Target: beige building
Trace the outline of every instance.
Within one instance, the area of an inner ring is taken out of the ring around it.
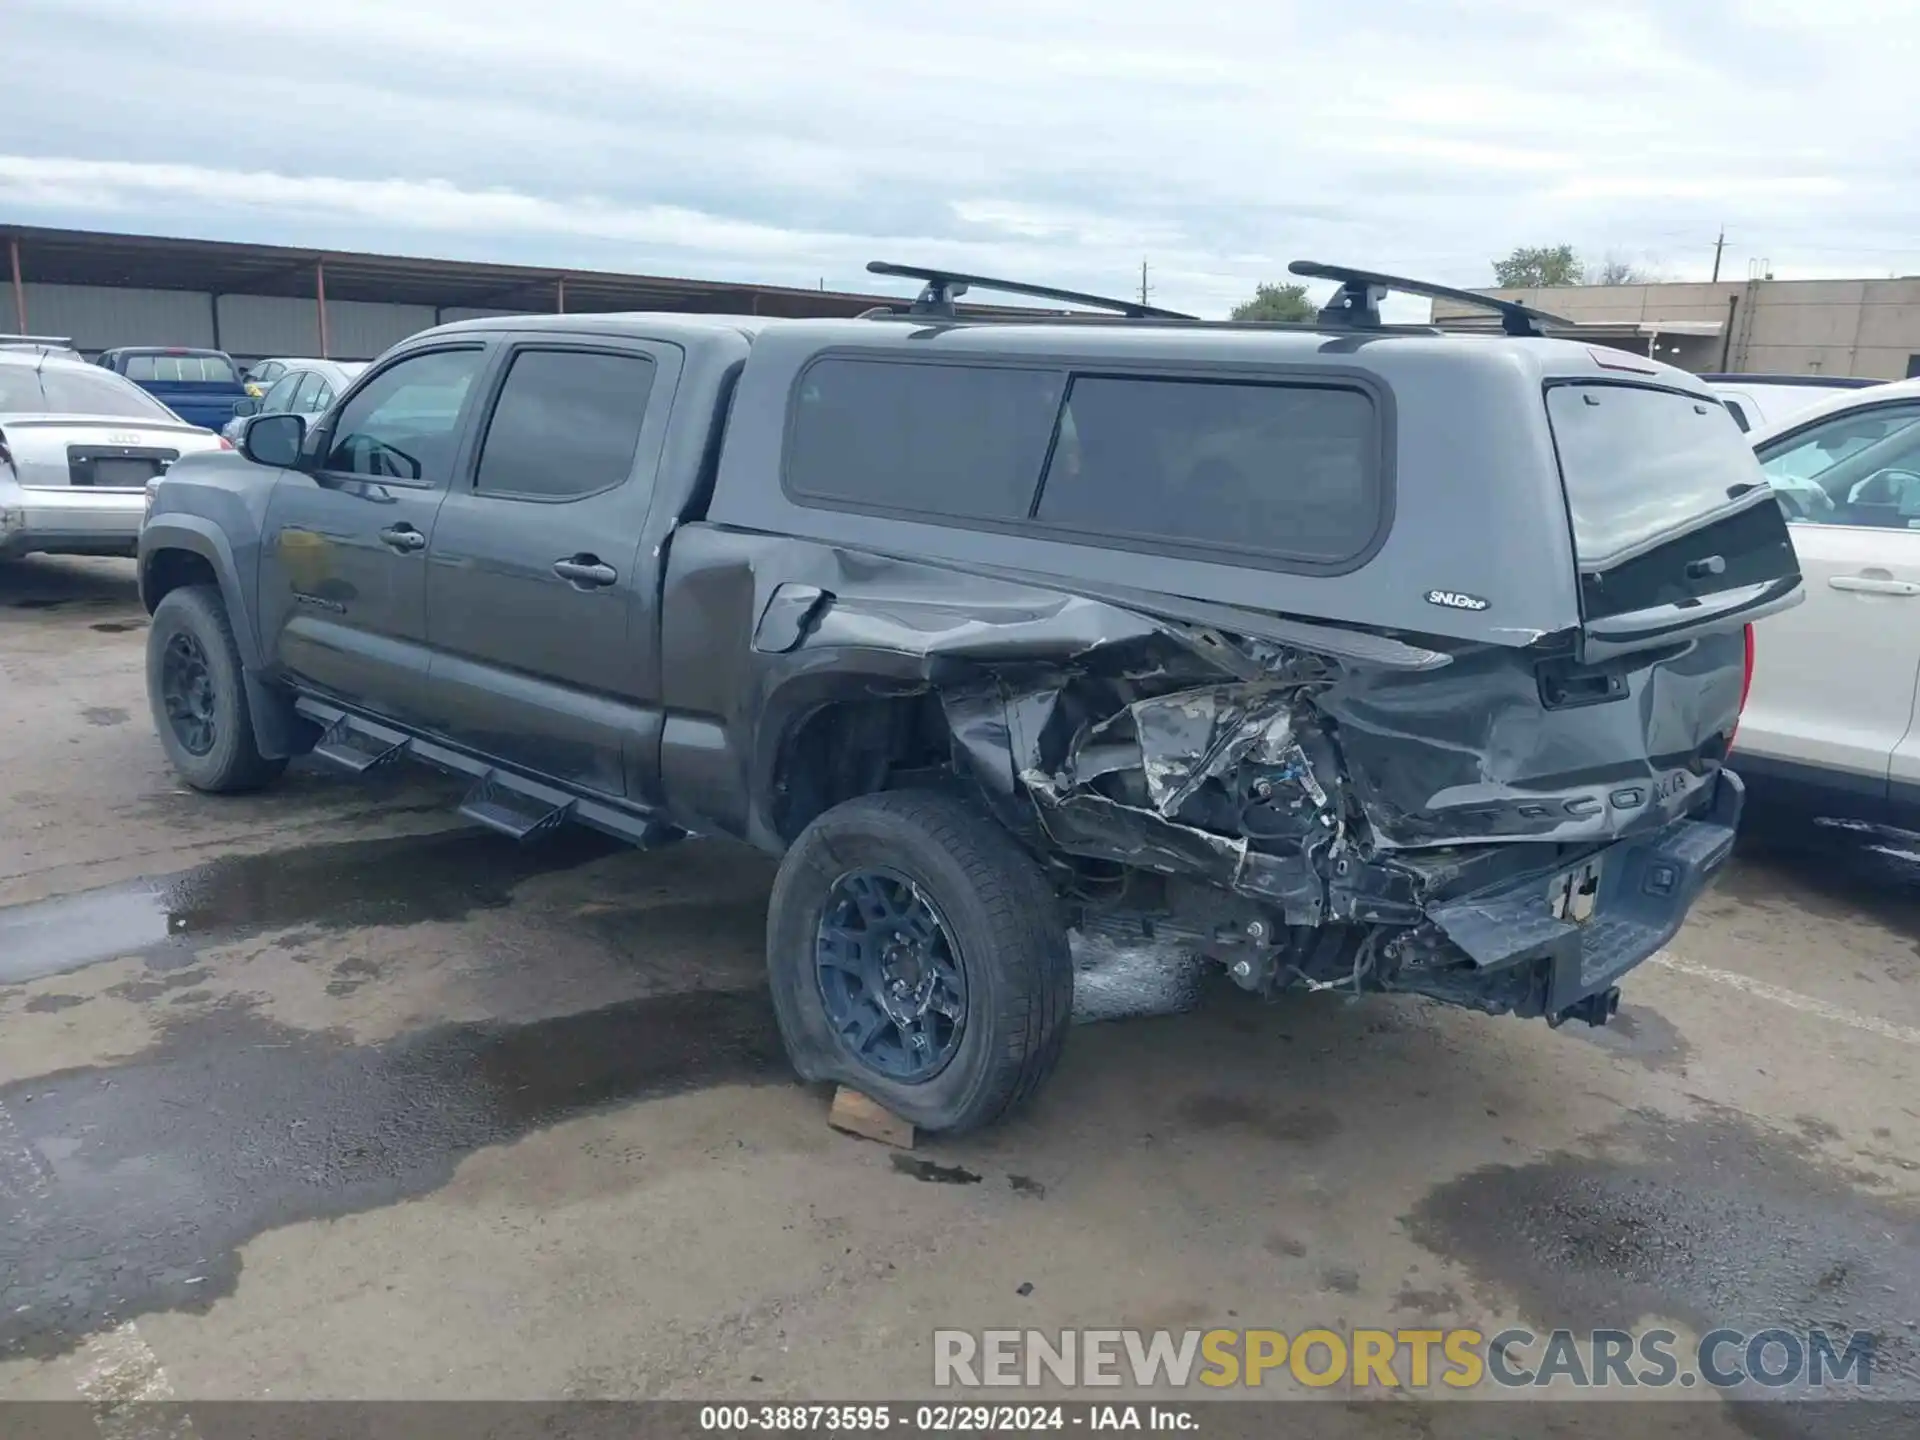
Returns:
[[[1520,300],[1576,322],[1576,333],[1608,345],[1647,354],[1696,372],[1818,374],[1895,379],[1920,375],[1920,278],[1873,280],[1761,280],[1486,290],[1487,294]],[[1433,321],[1446,328],[1480,329],[1491,325],[1490,316],[1454,302],[1435,301]]]

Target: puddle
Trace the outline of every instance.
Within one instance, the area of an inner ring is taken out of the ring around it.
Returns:
[[[189,871],[0,910],[0,984],[16,984],[120,956],[140,956],[157,969],[185,966],[206,946],[291,927],[331,929],[458,919],[474,910],[506,905],[514,886],[533,876],[577,866],[619,851],[621,844],[580,827],[570,827],[536,844],[521,846],[481,829],[316,845],[298,850],[221,858]]]
[[[243,1243],[272,1227],[360,1212],[431,1192],[446,1183],[464,1156],[598,1108],[722,1084],[791,1082],[764,992],[708,991],[649,998],[523,1025],[446,1025],[379,1045],[357,1046],[333,1034],[282,1028],[244,1009],[218,1009],[172,1028],[161,1045],[130,1063],[21,1082],[0,1091],[0,1133],[27,1156],[0,1154],[0,1180],[9,1162],[35,1165],[44,1183],[0,1187],[0,1357],[61,1354],[103,1323],[168,1309],[203,1310],[235,1287]]]
[[[923,1182],[945,1184],[978,1184],[982,1178],[979,1174],[957,1166],[944,1166],[928,1160],[896,1153],[891,1158],[894,1171]]]
[[[1598,1154],[1558,1153],[1529,1164],[1485,1166],[1431,1190],[1405,1221],[1414,1240],[1509,1296],[1535,1328],[1633,1327],[1651,1316],[1680,1320],[1702,1331],[1721,1326],[1757,1331],[1774,1325],[1876,1333],[1873,1383],[1888,1398],[1920,1395],[1920,1219],[1909,1208],[1863,1195],[1840,1173],[1818,1162],[1808,1141],[1758,1128],[1729,1111],[1678,1122],[1642,1113],[1601,1138]]]

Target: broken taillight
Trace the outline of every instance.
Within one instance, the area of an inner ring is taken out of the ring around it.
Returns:
[[[1754,673],[1755,657],[1755,641],[1753,624],[1744,625],[1744,670],[1739,709],[1731,732],[1728,737],[1728,748],[1731,749],[1736,739],[1740,721],[1750,693]]]

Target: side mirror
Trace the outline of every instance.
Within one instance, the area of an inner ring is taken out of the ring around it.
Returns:
[[[239,444],[240,453],[254,463],[282,468],[294,468],[299,464],[306,427],[305,417],[292,412],[250,417],[243,427]]]
[[[234,417],[247,417],[257,415],[260,411],[260,403],[258,399],[247,397],[236,401],[233,410]]]

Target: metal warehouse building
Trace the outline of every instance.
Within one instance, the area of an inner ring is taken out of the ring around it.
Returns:
[[[277,355],[369,359],[410,334],[440,323],[476,317],[530,313],[654,310],[801,317],[852,316],[891,297],[602,272],[550,269],[198,240],[0,225],[12,314],[0,316],[0,329],[65,336],[89,353],[119,345],[169,345],[220,349],[246,361]]]
[[[1920,375],[1920,278],[1837,280],[1763,280],[1486,290],[1479,293],[1520,300],[1576,322],[1575,335],[1658,358],[1696,372],[1818,374],[1890,380]],[[1455,302],[1436,301],[1433,319],[1445,328],[1485,328],[1490,320]]]

